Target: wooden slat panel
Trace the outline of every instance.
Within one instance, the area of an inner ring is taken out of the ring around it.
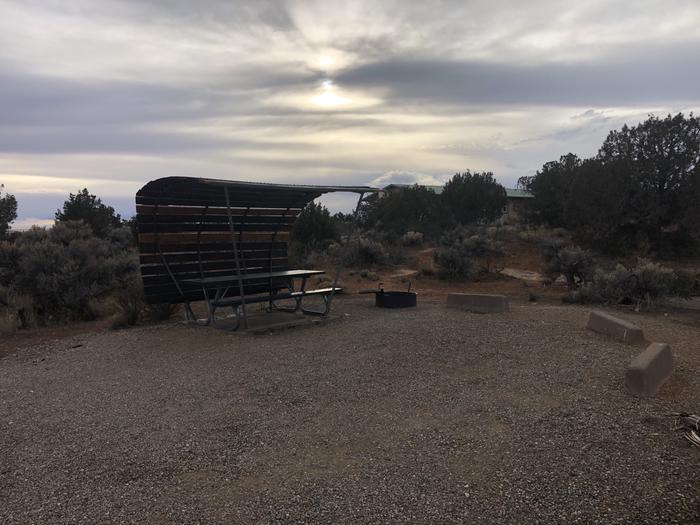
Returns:
[[[194,233],[167,233],[158,235],[150,233],[140,233],[138,236],[139,243],[154,243],[158,240],[164,244],[192,244],[197,242],[198,238],[198,234]],[[236,233],[236,241],[246,242],[257,241],[287,240],[289,236],[289,232],[281,232],[275,236],[272,232],[247,232],[240,235]],[[211,233],[207,232],[202,234],[200,238],[202,243],[214,241],[219,241],[223,242],[232,240],[230,233]]]
[[[158,216],[165,215],[184,215],[201,216],[204,207],[186,206],[171,206],[163,205],[159,206],[136,204],[137,215],[152,216],[156,210]],[[268,207],[258,208],[249,208],[246,213],[246,208],[231,208],[231,216],[280,216],[282,215],[294,217],[300,213],[301,208],[291,208],[288,212],[286,208],[272,208]],[[227,207],[208,207],[205,216],[228,216]]]
[[[222,215],[214,216],[178,215],[137,215],[137,221],[139,225],[146,224],[174,224],[183,223],[222,224],[229,225],[228,217]],[[293,224],[296,219],[291,216],[287,217],[277,216],[252,216],[244,217],[233,217],[232,222],[235,226],[241,224],[264,224],[268,225],[287,224]]]
[[[235,261],[235,256],[233,251],[224,251],[220,252],[203,252],[201,256],[194,252],[165,254],[166,261],[170,264],[176,264],[200,261],[217,261],[228,260]],[[262,259],[267,260],[270,256],[273,259],[287,259],[287,252],[283,250],[273,250],[271,254],[269,250],[252,250],[250,251],[245,251],[240,254],[247,261],[258,259]],[[163,260],[160,254],[141,254],[139,258],[141,265],[156,264],[162,264]]]
[[[286,269],[288,263],[286,258],[269,259],[265,258],[251,260],[246,258],[245,263],[246,268],[257,267],[264,268],[266,272],[270,266],[280,269]],[[212,270],[228,270],[229,273],[235,273],[235,260],[224,260],[222,261],[210,261],[202,262],[201,267],[205,272]],[[176,263],[172,264],[169,260],[169,265],[172,272],[177,276],[181,273],[199,272],[200,268],[199,262]],[[153,265],[142,265],[140,270],[142,275],[168,275],[164,264],[155,264]]]
[[[197,259],[183,260],[176,260],[166,257],[166,261],[172,270],[184,268],[187,265],[198,265],[201,263],[205,268],[208,263],[212,265],[217,264],[221,265],[228,264],[231,269],[235,266],[235,259],[230,254],[226,257],[213,258],[209,259],[202,257],[201,261]],[[257,266],[266,265],[271,263],[284,264],[287,260],[286,254],[285,256],[269,258],[267,256],[259,257],[245,257],[240,260],[241,266],[244,262],[246,266],[253,265]],[[163,260],[159,258],[150,262],[141,262],[141,270],[152,267],[164,267]]]
[[[165,273],[160,275],[146,275],[142,276],[143,282],[145,288],[156,285],[168,285],[173,283],[170,276]],[[176,276],[183,289],[188,289],[193,287],[193,285],[183,285],[181,280],[188,279],[193,279],[202,277],[198,270],[193,272],[179,272]],[[215,270],[204,272],[203,277],[213,277],[231,276],[234,272],[229,269],[224,270]],[[245,286],[268,283],[267,279],[259,280],[247,280]],[[268,271],[268,266],[255,268],[252,267],[248,270],[252,273]],[[286,266],[278,268],[273,267],[271,271],[280,271],[288,269]],[[273,279],[273,282],[278,282],[278,280]],[[237,284],[232,284],[232,286],[237,286]]]
[[[202,241],[199,245],[197,243],[185,244],[180,243],[174,244],[170,244],[162,242],[158,246],[154,243],[139,243],[139,250],[141,254],[157,254],[161,252],[165,254],[174,253],[196,253],[199,248],[202,252],[217,251],[232,251],[232,243],[230,237],[227,240],[218,242],[206,242]],[[266,242],[262,241],[256,242],[248,242],[238,243],[238,247],[240,251],[259,250],[284,250],[286,254],[287,247],[287,243],[279,240],[274,242]]]
[[[230,236],[230,227],[229,223],[211,224],[181,223],[171,224],[157,224],[139,223],[138,228],[139,233],[153,233],[157,232],[162,233],[195,232],[228,232]],[[289,232],[292,228],[292,224],[239,224],[234,226],[237,233],[241,231],[262,232]]]

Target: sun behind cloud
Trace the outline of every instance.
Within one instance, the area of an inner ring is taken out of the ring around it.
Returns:
[[[343,89],[330,79],[325,79],[315,89],[305,92],[292,92],[276,94],[265,101],[268,105],[291,107],[304,111],[347,111],[363,109],[381,104],[382,100],[369,94],[354,90]]]
[[[320,89],[320,93],[314,95],[311,99],[312,103],[319,106],[331,108],[341,106],[348,105],[351,101],[350,99],[338,94],[336,87],[331,80],[324,80]]]
[[[333,58],[331,56],[327,55],[323,55],[319,57],[318,62],[319,65],[322,69],[327,70],[333,66],[334,62]]]

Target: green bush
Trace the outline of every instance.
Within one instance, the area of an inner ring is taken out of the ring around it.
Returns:
[[[323,205],[311,202],[304,208],[295,221],[291,232],[288,252],[291,265],[304,266],[311,264],[311,260],[317,258],[319,254],[325,252],[331,244],[337,241],[339,237],[338,228],[334,219]]]
[[[364,269],[359,272],[360,277],[373,281],[378,281],[379,277],[377,273],[366,269]]]
[[[406,260],[406,252],[404,247],[400,244],[389,243],[384,245],[383,247],[385,254],[386,259],[386,263],[392,265],[398,265],[403,264]]]
[[[35,306],[31,297],[24,295],[17,295],[11,288],[0,286],[0,334],[10,334],[19,329],[36,327],[36,315]]]
[[[521,241],[528,242],[540,242],[547,241],[551,239],[559,239],[563,240],[569,237],[569,232],[563,228],[551,228],[541,225],[534,228],[529,227],[518,232],[518,237]]]
[[[389,262],[389,257],[382,243],[375,241],[364,235],[359,235],[351,239],[344,244],[333,244],[329,247],[328,251],[331,256],[340,262],[343,266],[348,267],[358,268],[375,265],[380,265]]]
[[[9,287],[18,271],[19,250],[13,242],[5,241],[0,241],[0,285],[2,286]]]
[[[295,221],[290,236],[290,246],[289,250],[293,258],[300,260],[304,260],[312,251],[323,251],[327,249],[329,245],[339,239],[338,229],[334,220],[327,209],[321,204],[311,202],[303,209]]]
[[[91,194],[86,188],[75,194],[70,194],[68,200],[65,201],[61,210],[57,210],[55,214],[55,218],[58,223],[82,221],[84,224],[88,225],[97,236],[101,237],[109,235],[110,230],[121,227],[122,223],[120,215],[116,213],[113,208],[102,203],[101,199]]]
[[[503,255],[502,245],[493,238],[498,234],[498,229],[471,228],[459,226],[444,234],[440,241],[440,245],[433,254],[434,261],[438,267],[438,275],[442,278],[453,280],[467,278],[477,273],[490,273],[493,269],[493,258]],[[477,261],[481,262],[480,268],[475,269]]]
[[[120,328],[135,325],[139,319],[140,314],[144,308],[144,298],[142,281],[138,274],[133,273],[128,277],[120,288],[114,291],[113,298],[117,307],[117,313],[112,317],[111,328]]]
[[[670,294],[674,296],[681,297],[687,299],[691,297],[700,295],[700,274],[682,270],[680,271],[676,271],[676,277],[673,283]]]
[[[479,173],[467,171],[463,173],[457,173],[446,183],[441,195],[442,207],[440,211],[441,215],[449,214],[458,224],[486,223],[500,218],[507,203],[506,191],[495,179],[492,172]]]
[[[579,241],[609,254],[640,254],[640,246],[650,253],[691,254],[700,251],[700,212],[697,205],[700,194],[699,160],[700,156],[700,117],[681,113],[663,118],[652,115],[645,121],[631,127],[626,125],[609,133],[595,157],[582,159],[571,153],[544,165],[534,176],[521,178],[519,184],[533,194],[528,206],[533,212],[530,219],[543,224],[568,228]]]
[[[545,262],[544,267],[544,274],[552,280],[563,274],[566,279],[568,290],[574,290],[580,287],[591,279],[594,267],[594,262],[591,253],[576,246],[567,246],[562,240],[556,239],[550,239],[542,242],[542,251]]]
[[[636,286],[631,299],[639,306],[643,304],[650,308],[658,301],[663,299],[670,294],[673,288],[674,282],[676,278],[675,273],[670,269],[644,259],[640,259],[635,267],[632,271],[636,278]]]
[[[17,217],[17,201],[14,195],[8,194],[4,192],[4,185],[0,184],[0,239],[3,239],[7,234],[10,229],[10,225]]]
[[[124,287],[127,280],[134,275],[138,267],[138,259],[132,247],[131,234],[127,228],[121,227],[107,231],[102,239],[93,235],[92,229],[81,221],[67,221],[48,228],[33,228],[18,235],[14,243],[0,243],[0,284],[11,287],[17,294],[31,297],[37,314],[42,321],[90,320],[95,317],[93,306],[95,298],[103,297]]]
[[[360,210],[360,222],[364,228],[391,233],[394,237],[398,237],[407,231],[421,231],[428,237],[437,238],[444,227],[452,221],[451,217],[445,212],[441,196],[423,186],[415,185],[394,191],[382,197],[375,195],[368,198]]]
[[[439,278],[449,280],[461,280],[470,277],[473,273],[473,263],[461,244],[456,244],[452,246],[446,246],[436,249],[433,255],[434,261],[438,268],[437,274]]]
[[[673,292],[677,278],[673,271],[658,264],[641,258],[633,268],[628,268],[621,264],[608,271],[601,269],[596,270],[591,281],[584,284],[569,294],[566,298],[567,302],[586,303],[599,303],[611,305],[620,304],[633,304],[638,308],[650,308]]]
[[[602,302],[594,290],[592,283],[589,282],[582,285],[577,290],[570,290],[566,295],[562,297],[562,301],[566,303],[583,304],[589,304],[600,303]]]
[[[635,292],[636,282],[636,278],[631,271],[622,264],[618,264],[615,268],[609,271],[605,271],[601,269],[596,270],[590,288],[590,302],[601,302],[607,304],[621,304],[630,301]]]

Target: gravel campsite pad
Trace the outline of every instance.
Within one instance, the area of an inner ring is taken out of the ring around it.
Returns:
[[[0,523],[249,523],[253,522],[610,523],[694,523],[700,521],[700,451],[671,430],[671,412],[700,410],[700,330],[696,325],[658,316],[635,316],[649,338],[670,343],[676,358],[676,373],[653,400],[642,400],[624,392],[624,367],[640,348],[622,345],[585,330],[587,309],[567,306],[515,304],[509,314],[475,315],[424,302],[416,309],[393,311],[374,308],[366,298],[338,298],[335,308],[341,319],[267,335],[238,335],[177,322],[65,338],[12,351],[0,360]]]

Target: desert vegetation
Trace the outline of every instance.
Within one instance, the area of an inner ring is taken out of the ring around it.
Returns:
[[[663,118],[652,116],[637,126],[611,131],[595,157],[584,160],[571,153],[546,164],[532,176],[520,178],[519,185],[534,196],[515,225],[500,220],[506,201],[506,192],[490,173],[459,172],[447,182],[441,194],[419,185],[368,198],[359,211],[359,230],[350,238],[341,227],[326,229],[334,235],[306,243],[310,246],[327,246],[327,254],[349,266],[361,268],[386,265],[406,258],[402,253],[422,245],[432,247],[437,277],[452,281],[480,279],[499,273],[500,261],[516,241],[538,245],[542,257],[541,272],[548,283],[562,276],[566,284],[565,301],[582,303],[633,304],[638,308],[650,308],[668,295],[687,297],[698,293],[699,281],[696,270],[672,270],[663,259],[694,258],[700,253],[700,144],[700,119],[680,114]],[[325,221],[347,223],[347,216],[325,214]],[[298,234],[294,242],[304,242],[305,236]]]
[[[662,118],[652,116],[638,125],[610,132],[595,157],[582,159],[570,152],[558,160],[546,163],[534,176],[522,178],[519,183],[533,194],[530,221],[552,227],[562,227],[572,232],[577,241],[611,255],[641,254],[680,255],[697,254],[700,241],[700,151],[700,118],[679,114]]]
[[[428,253],[432,265],[418,269],[421,275],[453,281],[498,279],[505,258],[519,243],[537,247],[542,256],[539,269],[547,284],[562,278],[566,285],[565,301],[579,303],[627,304],[649,309],[669,295],[684,297],[700,294],[700,280],[696,269],[669,268],[668,257],[698,257],[700,247],[700,118],[680,114],[663,118],[652,116],[639,125],[610,132],[595,158],[582,159],[571,153],[546,164],[532,176],[520,178],[519,184],[533,195],[517,223],[500,220],[507,202],[506,191],[490,172],[461,172],[454,175],[440,192],[418,185],[369,196],[359,207],[357,219],[349,214],[331,214],[321,203],[311,203],[304,209],[293,226],[289,252],[293,266],[341,264],[366,280],[378,280],[383,270],[399,266],[418,253]],[[10,228],[17,215],[17,199],[0,188],[0,330],[7,332],[39,325],[111,317],[113,326],[133,325],[144,313],[135,238],[135,220],[123,220],[116,211],[86,189],[68,196],[52,227],[15,231]],[[146,317],[164,320],[173,313],[173,305],[149,306]]]
[[[504,254],[503,246],[496,238],[498,230],[494,228],[489,229],[482,227],[470,227],[459,225],[444,234],[439,240],[439,244],[433,255],[434,260],[439,269],[438,275],[443,278],[451,280],[457,280],[470,277],[476,274],[488,274],[494,270],[493,260]],[[482,264],[477,267],[478,262]]]
[[[7,236],[11,224],[17,217],[17,201],[13,194],[11,195],[4,192],[4,186],[0,184],[0,241]]]
[[[372,195],[362,203],[358,213],[357,228],[348,228],[348,216],[343,214],[332,216],[319,205],[314,204],[303,211],[292,232],[292,250],[294,254],[318,255],[319,247],[333,260],[351,268],[400,264],[406,259],[406,248],[420,247],[425,243],[438,246],[433,259],[439,268],[439,275],[450,280],[467,278],[493,270],[491,259],[503,252],[493,236],[488,234],[485,225],[492,223],[500,217],[506,202],[506,192],[502,185],[496,182],[492,173],[474,173],[467,171],[453,176],[440,194],[420,185],[416,185],[383,195]],[[328,225],[320,228],[305,219],[313,214],[320,219],[319,223]]]
[[[55,215],[55,224],[49,228],[33,227],[25,231],[9,231],[8,226],[16,216],[16,200],[7,194],[0,206],[3,210],[1,217],[11,219],[4,222],[5,233],[0,243],[0,331],[7,333],[19,329],[51,324],[109,318],[114,327],[134,324],[143,310],[142,290],[138,269],[138,258],[129,221],[123,221],[112,209],[85,189],[75,194],[71,194]],[[164,317],[155,307],[151,317]]]

